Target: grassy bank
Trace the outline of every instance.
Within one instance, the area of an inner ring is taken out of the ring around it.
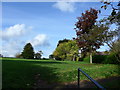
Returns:
[[[18,88],[33,87],[34,83],[36,82],[35,80],[35,76],[38,75],[39,75],[40,79],[48,82],[49,83],[55,83],[68,82],[77,81],[77,69],[80,68],[83,70],[93,78],[107,78],[111,76],[119,76],[120,74],[120,70],[118,65],[108,64],[91,64],[83,62],[64,61],[44,60],[33,60],[23,59],[7,58],[3,58],[2,63],[2,74],[3,82],[2,80],[3,88]],[[81,75],[81,78],[82,80],[87,79],[84,75]]]

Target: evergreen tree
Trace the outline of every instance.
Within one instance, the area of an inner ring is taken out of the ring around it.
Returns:
[[[23,58],[28,59],[33,59],[34,57],[34,51],[32,45],[29,43],[27,43],[24,47],[22,54]]]

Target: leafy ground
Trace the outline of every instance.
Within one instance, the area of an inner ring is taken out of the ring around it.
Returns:
[[[54,88],[54,85],[59,83],[69,84],[73,82],[76,84],[77,78],[77,69],[80,68],[92,77],[92,78],[97,79],[108,78],[113,77],[120,76],[120,69],[119,65],[107,64],[91,64],[83,62],[64,61],[44,60],[36,60],[24,59],[6,58],[2,58],[2,78],[3,78],[2,82],[3,88],[37,88],[37,85],[41,84],[46,85],[53,85]],[[101,84],[105,87],[120,87],[118,84],[120,81],[120,80],[116,79],[113,80],[114,83],[110,82],[109,81],[104,83],[104,86],[102,82]],[[87,80],[87,78],[83,75],[81,73],[81,80]],[[116,77],[118,78],[120,77]]]

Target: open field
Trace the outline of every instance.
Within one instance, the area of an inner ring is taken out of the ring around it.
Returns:
[[[34,87],[37,80],[42,80],[44,84],[44,81],[48,83],[48,84],[59,83],[66,83],[70,82],[77,81],[77,70],[79,67],[83,70],[93,78],[95,79],[108,78],[112,76],[120,76],[120,68],[118,65],[108,64],[91,64],[83,62],[64,61],[44,60],[37,60],[23,59],[7,58],[3,58],[2,61],[2,75],[3,81],[2,79],[3,88],[32,88]],[[104,87],[115,87],[113,86],[119,83],[115,81],[114,81],[116,83],[106,83]],[[82,75],[81,78],[83,80],[87,80],[87,78],[86,77]],[[118,87],[118,86],[119,85],[115,86]]]

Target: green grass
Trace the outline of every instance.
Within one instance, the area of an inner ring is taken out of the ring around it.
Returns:
[[[41,60],[23,59],[7,58],[3,58],[2,61],[2,78],[3,78],[2,82],[3,88],[24,88],[26,87],[31,88],[35,82],[35,76],[36,74],[40,74],[40,78],[43,80],[47,81],[49,83],[57,83],[68,82],[77,81],[77,69],[80,68],[83,70],[93,78],[106,78],[112,76],[120,76],[120,70],[118,65],[108,64],[90,64],[86,62],[81,62],[67,61],[63,61],[45,60]],[[87,78],[83,75],[81,75],[81,79],[83,80]]]

